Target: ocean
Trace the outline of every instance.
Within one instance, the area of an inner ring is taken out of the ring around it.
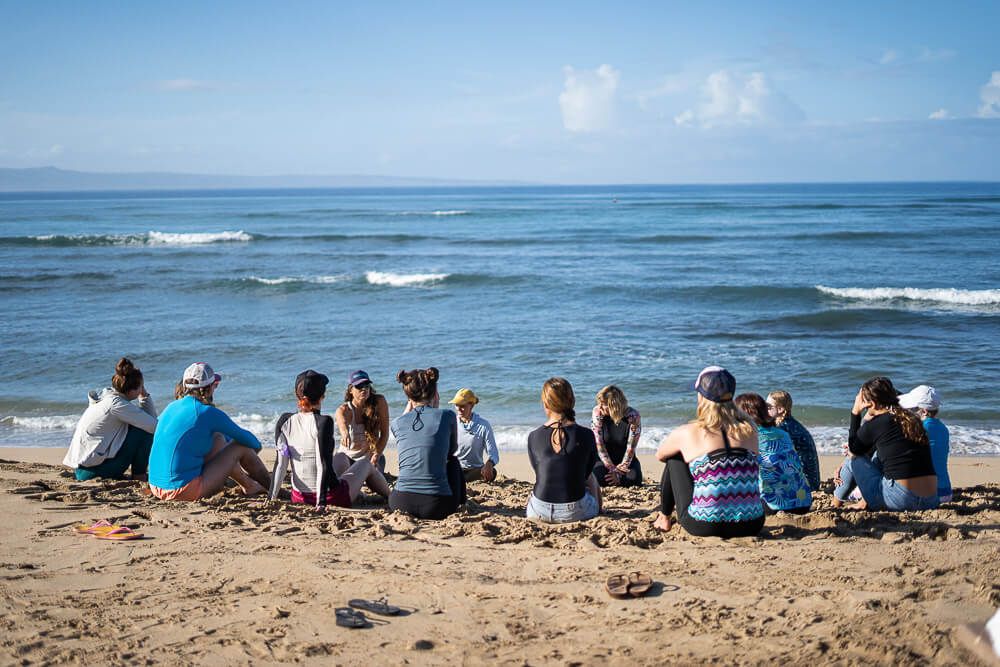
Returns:
[[[812,430],[823,453],[838,453],[846,437],[850,406],[861,382],[876,374],[889,375],[903,391],[922,383],[939,388],[955,454],[1000,455],[1000,358],[1000,183],[825,184],[821,185],[531,187],[96,193],[0,194],[0,445],[66,447],[90,389],[108,385],[118,357],[129,356],[145,373],[147,387],[161,410],[188,363],[207,360],[223,377],[216,403],[270,444],[276,415],[294,408],[293,377],[308,367],[331,375],[327,411],[339,401],[350,370],[366,369],[396,415],[406,401],[393,378],[400,368],[439,367],[442,403],[459,387],[471,387],[482,399],[478,411],[494,424],[502,450],[524,450],[526,434],[545,419],[538,402],[541,383],[553,374],[567,377],[576,389],[579,419],[587,420],[595,392],[608,383],[618,384],[643,416],[642,450],[652,450],[670,429],[694,416],[692,381],[704,365],[721,364],[735,373],[739,392],[785,389],[793,395],[796,416]]]

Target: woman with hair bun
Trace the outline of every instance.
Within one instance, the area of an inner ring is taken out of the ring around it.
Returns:
[[[76,479],[81,481],[96,478],[121,479],[130,467],[132,479],[146,479],[149,456],[157,423],[157,414],[152,400],[145,388],[142,372],[128,358],[122,357],[117,364],[109,388],[88,392],[89,405],[79,421],[63,463],[75,469]]]
[[[526,517],[549,523],[559,523],[592,519],[601,512],[601,491],[593,470],[598,461],[594,432],[575,423],[575,398],[571,384],[565,378],[553,377],[544,382],[540,399],[547,418],[546,423],[529,434],[527,447],[530,462],[536,476],[536,481],[527,505]]]
[[[864,383],[856,395],[851,412],[851,422],[848,441],[849,454],[840,471],[841,485],[838,489],[838,500],[856,484],[862,496],[861,507],[871,510],[890,510],[894,511],[932,509],[938,507],[937,481],[927,434],[919,418],[899,404],[899,394],[888,377],[877,376]]]
[[[423,519],[442,519],[458,510],[466,501],[466,486],[461,467],[455,455],[457,451],[457,417],[453,411],[439,408],[439,397],[437,386],[439,370],[432,367],[426,369],[400,370],[396,377],[408,399],[407,410],[392,422],[390,429],[396,440],[399,463],[399,478],[389,498],[389,508]]]

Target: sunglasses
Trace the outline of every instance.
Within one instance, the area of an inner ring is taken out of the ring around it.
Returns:
[[[371,389],[372,385],[370,382],[368,382],[358,385],[354,385],[353,388],[359,391],[366,391]]]

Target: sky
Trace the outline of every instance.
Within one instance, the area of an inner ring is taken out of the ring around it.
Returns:
[[[0,167],[47,167],[106,172],[160,171],[214,174],[361,174],[553,183],[677,183],[936,180],[1000,180],[1000,3],[994,2],[615,2],[194,2],[0,2]]]

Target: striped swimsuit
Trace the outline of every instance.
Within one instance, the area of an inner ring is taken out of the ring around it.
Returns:
[[[759,519],[764,515],[760,496],[758,466],[754,457],[745,450],[731,448],[727,437],[723,431],[725,449],[700,456],[689,463],[694,489],[692,500],[686,514],[693,519],[706,522],[741,522]]]

